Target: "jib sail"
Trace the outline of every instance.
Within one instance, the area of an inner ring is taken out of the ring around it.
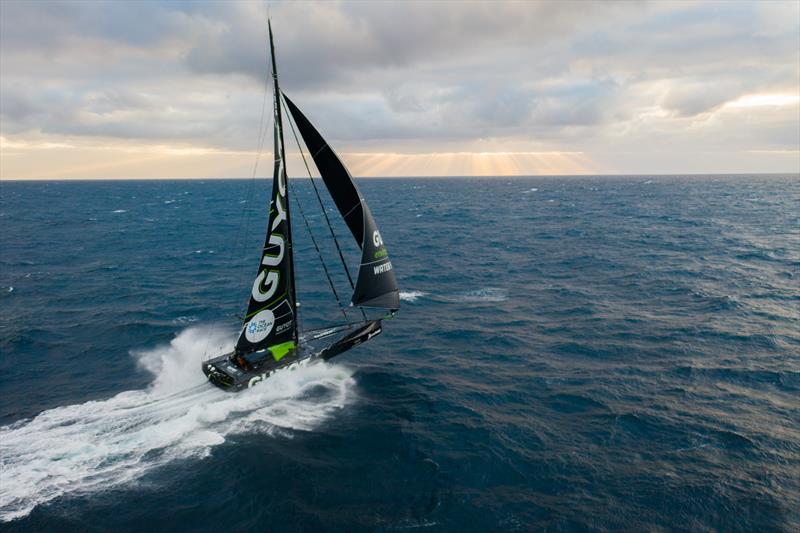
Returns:
[[[351,302],[354,306],[399,309],[399,292],[391,262],[379,231],[370,210],[355,184],[349,172],[336,154],[310,122],[290,99],[283,95],[290,112],[332,198],[349,229],[362,251],[360,267]]]
[[[292,245],[281,109],[279,103],[280,93],[276,69],[271,26],[269,30],[274,90],[274,172],[266,239],[256,277],[254,281],[242,331],[236,345],[236,352],[244,354],[268,347],[277,361],[296,346],[297,332]]]

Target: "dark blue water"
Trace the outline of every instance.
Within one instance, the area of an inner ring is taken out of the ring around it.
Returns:
[[[403,308],[381,336],[334,361],[281,376],[241,395],[227,395],[203,383],[198,361],[232,341],[245,304],[263,237],[267,182],[199,181],[2,183],[0,218],[0,425],[0,514],[3,530],[236,531],[485,530],[669,530],[798,531],[800,524],[800,182],[797,176],[361,180],[390,252],[403,293]],[[308,328],[337,318],[321,269],[294,210],[302,310]],[[320,236],[321,221],[306,181],[292,182]]]

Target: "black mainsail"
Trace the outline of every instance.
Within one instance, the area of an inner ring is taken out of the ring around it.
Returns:
[[[274,172],[266,239],[256,277],[254,281],[242,331],[236,345],[236,352],[242,355],[268,347],[277,361],[297,346],[297,329],[292,244],[281,108],[279,104],[280,92],[278,81],[271,25],[269,29],[274,95]]]
[[[391,261],[369,207],[353,181],[352,176],[337,155],[307,118],[287,96],[283,95],[290,112],[330,194],[362,252],[358,276],[354,289],[351,301],[354,306],[383,308],[395,310],[399,308],[399,292]]]

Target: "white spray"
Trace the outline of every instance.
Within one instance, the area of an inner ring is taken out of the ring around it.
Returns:
[[[155,467],[177,459],[204,457],[228,435],[245,432],[281,433],[291,435],[287,430],[312,430],[350,400],[354,383],[351,370],[339,365],[318,364],[276,374],[263,384],[236,394],[226,393],[207,384],[200,370],[200,358],[209,341],[209,333],[200,328],[191,328],[182,332],[167,346],[134,354],[140,365],[156,377],[149,389],[123,392],[109,399],[49,409],[32,419],[0,428],[0,520],[7,521],[26,516],[36,506],[65,494],[104,489],[132,481]],[[217,336],[210,345],[232,345],[232,341]],[[316,394],[307,394],[313,388]]]

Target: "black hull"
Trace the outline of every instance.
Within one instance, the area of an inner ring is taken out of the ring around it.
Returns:
[[[381,320],[373,320],[358,328],[322,350],[316,351],[306,351],[301,347],[277,361],[271,358],[269,352],[265,351],[262,360],[251,361],[260,353],[247,354],[247,369],[234,362],[232,353],[222,355],[202,363],[202,370],[211,383],[220,388],[229,392],[237,392],[254,386],[266,380],[278,371],[294,368],[328,360],[344,352],[365,342],[382,332]]]
[[[232,353],[219,356],[203,363],[202,368],[203,372],[212,384],[228,392],[237,392],[252,387],[271,376],[276,372],[285,369],[293,368],[322,360],[318,357],[314,356],[302,358],[296,358],[289,360],[282,364],[273,365],[268,368],[252,368],[248,370],[244,370],[232,362]]]

